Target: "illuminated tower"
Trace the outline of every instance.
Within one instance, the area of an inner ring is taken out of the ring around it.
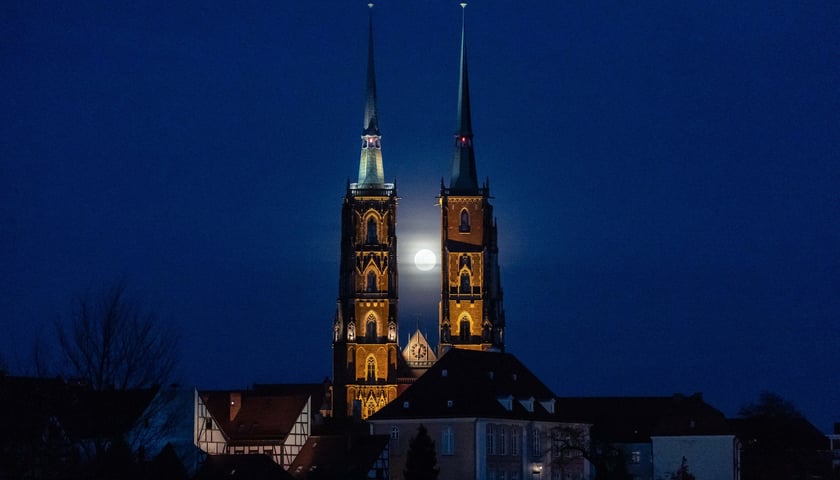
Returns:
[[[440,205],[441,209],[441,300],[439,308],[440,354],[452,347],[477,350],[504,349],[504,329],[505,323],[498,260],[497,231],[490,198],[489,181],[478,187],[471,123],[464,16],[462,10],[462,21],[458,109],[451,177],[448,189],[441,181]]]
[[[397,195],[394,183],[385,183],[376,105],[376,91],[374,69],[372,11],[370,17],[366,96],[358,181],[348,185],[342,208],[339,294],[333,328],[333,372],[334,390],[333,409],[336,416],[352,415],[356,409],[362,418],[366,418],[396,397],[397,339],[397,311],[398,289],[396,223]]]

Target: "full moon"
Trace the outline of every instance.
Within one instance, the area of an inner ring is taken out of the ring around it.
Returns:
[[[421,249],[415,254],[414,261],[417,268],[422,271],[427,271],[432,269],[436,264],[436,257],[434,253],[430,250],[426,249]]]

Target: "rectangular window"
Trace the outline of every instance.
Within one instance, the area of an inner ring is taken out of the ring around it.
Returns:
[[[521,433],[518,427],[513,427],[511,434],[511,455],[520,455],[520,439]]]
[[[498,455],[507,455],[507,432],[505,426],[499,428]]]
[[[493,424],[488,424],[486,428],[486,450],[487,448],[486,454],[489,456],[495,455],[495,428]]]
[[[444,426],[442,429],[441,454],[444,455],[454,455],[454,434],[453,430],[451,426]]]
[[[631,452],[631,463],[635,464],[639,464],[641,460],[641,452],[639,451],[635,451]]]
[[[560,456],[563,451],[563,439],[562,435],[560,431],[556,430],[552,432],[552,455],[556,457]]]
[[[205,423],[205,429],[210,430],[214,427],[213,426],[212,418],[206,418]]]
[[[539,427],[534,427],[531,432],[531,453],[532,457],[542,457],[541,437],[541,433]]]

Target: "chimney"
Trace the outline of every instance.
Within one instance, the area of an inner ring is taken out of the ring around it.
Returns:
[[[241,392],[230,392],[230,400],[229,417],[229,421],[233,421],[237,415],[241,408]]]

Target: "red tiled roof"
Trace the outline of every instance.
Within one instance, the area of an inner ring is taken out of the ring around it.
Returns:
[[[199,392],[202,400],[228,440],[233,442],[283,439],[287,436],[310,397],[306,393],[294,394],[274,394],[265,390],[259,391],[255,390],[242,391],[207,391]],[[231,394],[239,395],[240,407],[234,418],[230,420]]]

